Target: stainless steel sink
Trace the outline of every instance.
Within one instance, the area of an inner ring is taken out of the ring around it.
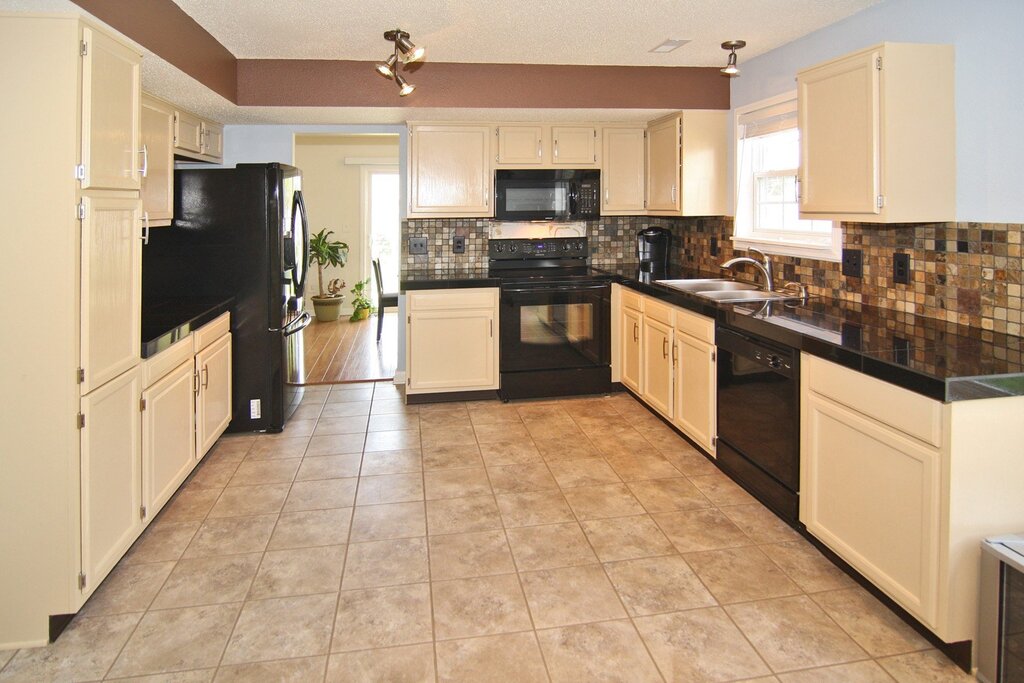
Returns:
[[[718,291],[700,291],[694,292],[698,295],[719,302],[752,302],[767,301],[790,300],[797,300],[803,298],[786,292],[771,292],[754,289],[750,291],[730,291],[726,290]]]
[[[656,282],[682,291],[694,293],[713,292],[728,292],[758,290],[758,286],[748,283],[725,279],[712,279],[689,279],[667,280],[657,280]]]

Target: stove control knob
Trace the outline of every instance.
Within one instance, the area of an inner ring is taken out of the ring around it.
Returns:
[[[517,244],[513,243],[509,245],[509,251],[513,253],[517,251],[518,249]]]
[[[774,355],[770,355],[768,359],[768,364],[770,368],[777,369],[782,366],[782,362],[779,357]]]
[[[576,245],[576,249],[581,252],[583,252],[585,247],[583,242],[578,242]]]
[[[495,246],[495,251],[499,253],[503,252],[505,247],[504,243],[498,242]]]
[[[563,251],[568,251],[572,245],[570,243],[566,242],[567,243],[563,243],[562,248]]]

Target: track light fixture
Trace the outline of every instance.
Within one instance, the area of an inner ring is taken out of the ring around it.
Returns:
[[[745,47],[746,43],[742,40],[732,40],[721,43],[722,49],[730,51],[726,67],[722,68],[720,72],[730,77],[738,76],[740,72],[737,65],[737,59],[736,50]]]
[[[399,88],[399,95],[404,97],[412,93],[415,87],[398,74],[398,62],[401,57],[402,64],[409,64],[421,60],[425,54],[425,48],[414,45],[409,39],[409,34],[401,29],[395,29],[384,33],[384,38],[394,43],[394,50],[386,61],[375,65],[376,71],[383,77],[394,80]]]

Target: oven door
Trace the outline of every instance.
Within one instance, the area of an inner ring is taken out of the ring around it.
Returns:
[[[575,369],[608,366],[610,362],[610,285],[606,282],[583,282],[579,283],[502,285],[500,304],[500,368],[502,372]]]

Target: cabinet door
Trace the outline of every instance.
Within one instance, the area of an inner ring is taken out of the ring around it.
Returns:
[[[490,128],[486,126],[463,126],[424,125],[412,127],[410,151],[410,213],[434,216],[452,215],[457,216],[485,216],[493,213],[490,203],[492,173],[489,156]]]
[[[647,132],[647,211],[662,213],[679,213],[681,208],[681,194],[679,190],[681,159],[680,143],[681,129],[681,116],[675,115],[656,121],[649,126]]]
[[[603,146],[601,179],[603,194],[601,214],[606,215],[634,215],[643,211],[645,194],[645,135],[643,127],[634,128],[604,128],[602,132],[602,142]]]
[[[496,132],[498,150],[497,148],[496,162],[500,164],[529,165],[539,165],[544,162],[543,153],[543,126],[499,126]]]
[[[198,375],[199,392],[196,399],[196,458],[202,458],[226,429],[232,418],[232,399],[231,376],[232,359],[231,352],[231,334],[226,334],[209,346],[198,353],[195,358],[195,371]]]
[[[155,516],[195,466],[195,441],[194,366],[191,358],[143,392],[142,456],[143,501],[147,511],[147,521]]]
[[[174,132],[174,144],[175,148],[189,152],[202,153],[203,149],[202,120],[198,117],[185,111],[177,110],[174,116],[175,127]]]
[[[484,390],[498,388],[498,373],[495,337],[497,330],[494,309],[454,310],[413,310],[408,319],[407,343],[409,350],[407,369],[407,390],[411,393],[435,391]]]
[[[222,125],[206,121],[201,122],[201,131],[202,151],[203,155],[218,161],[222,160],[223,154],[223,127]]]
[[[641,365],[642,321],[642,316],[639,312],[623,307],[621,318],[622,327],[620,332],[622,345],[621,378],[622,384],[638,394],[642,393],[640,369]]]
[[[108,36],[85,26],[83,33],[86,54],[83,58],[82,103],[82,160],[84,175],[81,185],[82,189],[105,189],[136,190],[140,188],[141,149],[139,119],[141,90],[140,55]]]
[[[81,222],[81,366],[85,373],[81,392],[87,393],[139,363],[141,342],[141,230],[139,222],[140,201],[136,199],[97,197],[83,197],[84,217]]]
[[[675,364],[675,410],[674,421],[676,425],[709,453],[715,454],[714,438],[716,431],[716,393],[717,383],[715,346],[677,330],[675,338],[674,360]]]
[[[822,212],[874,214],[879,213],[880,179],[880,108],[879,71],[876,65],[881,54],[870,50],[799,73],[798,81],[798,123],[800,130],[800,213]]]
[[[596,165],[598,161],[597,156],[597,130],[593,127],[565,127],[553,126],[551,130],[552,140],[552,165],[557,166],[584,167]]]
[[[673,342],[673,328],[644,315],[642,326],[642,357],[641,361],[642,385],[642,396],[647,403],[665,416],[671,419],[673,412],[673,372],[671,356],[671,350]]]
[[[939,452],[808,390],[805,394],[802,425],[800,518],[810,532],[920,620],[932,629],[936,624],[939,558],[940,495],[940,471]]]
[[[144,98],[141,107],[141,137],[143,149],[142,200],[142,210],[148,217],[151,225],[169,225],[173,215],[173,155],[174,113],[170,106],[155,100]]]
[[[84,426],[81,431],[81,465],[80,469],[81,509],[82,570],[86,577],[84,594],[91,593],[128,549],[142,529],[141,514],[140,431],[139,408],[140,386],[138,369],[132,369],[81,398]]]

